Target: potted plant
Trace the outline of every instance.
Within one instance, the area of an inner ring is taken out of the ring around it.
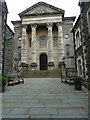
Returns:
[[[4,92],[5,90],[6,83],[8,82],[8,78],[3,76],[0,76],[0,88],[1,92]]]
[[[74,80],[75,90],[82,90],[82,79],[83,81],[82,77],[78,76],[73,77]]]

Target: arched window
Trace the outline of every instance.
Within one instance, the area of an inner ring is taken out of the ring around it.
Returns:
[[[22,46],[21,45],[22,39],[20,36],[18,39],[18,47]]]
[[[76,46],[77,48],[80,47],[81,43],[80,33],[79,30],[76,34]]]
[[[68,44],[66,44],[66,56],[70,56],[70,45]]]
[[[41,47],[46,47],[47,46],[47,42],[46,37],[42,36],[41,38],[40,36],[40,40],[39,43]]]
[[[53,46],[56,46],[54,47],[58,46],[58,40],[56,36],[54,36],[53,39]]]

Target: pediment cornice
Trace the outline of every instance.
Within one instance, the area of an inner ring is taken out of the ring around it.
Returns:
[[[25,10],[18,15],[21,17],[26,16],[30,16],[41,15],[48,14],[46,15],[51,14],[60,14],[64,15],[64,13],[65,11],[61,9],[51,5],[44,2],[39,2],[34,5]]]

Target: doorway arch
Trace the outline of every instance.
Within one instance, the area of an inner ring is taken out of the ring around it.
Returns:
[[[47,70],[47,55],[44,53],[40,55],[40,70]]]

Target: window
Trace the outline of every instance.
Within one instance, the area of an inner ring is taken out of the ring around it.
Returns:
[[[21,45],[21,42],[22,40],[20,36],[18,39],[18,47],[22,46]]]
[[[30,37],[29,43],[30,47],[32,47],[32,43],[30,42],[32,42]]]
[[[46,37],[41,37],[40,40],[40,46],[43,47],[47,46],[47,42]]]
[[[90,32],[90,11],[88,14],[88,24],[89,34]]]
[[[81,40],[79,30],[76,34],[76,46],[77,48],[80,47],[81,43]]]
[[[56,36],[54,36],[53,39],[53,46],[56,46],[54,47],[58,46],[58,40]]]
[[[82,70],[81,59],[79,59],[78,62],[78,69],[79,75],[82,75]]]
[[[70,56],[70,45],[68,44],[66,44],[66,56]]]
[[[18,47],[18,59],[21,60],[21,47]]]

